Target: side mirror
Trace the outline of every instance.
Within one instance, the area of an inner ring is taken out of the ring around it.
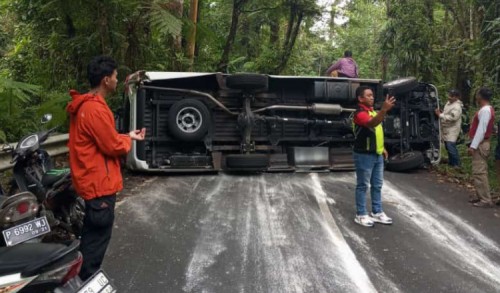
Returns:
[[[9,144],[4,144],[1,149],[4,152],[9,152],[13,150],[14,148]]]
[[[52,120],[52,114],[48,113],[46,114],[44,114],[41,119],[41,123],[44,124],[45,124]]]

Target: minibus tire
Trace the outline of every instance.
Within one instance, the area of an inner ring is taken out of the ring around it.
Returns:
[[[226,87],[233,89],[237,89],[247,91],[266,91],[268,88],[268,76],[259,74],[236,74],[226,77]]]
[[[209,128],[210,118],[210,113],[206,105],[199,100],[193,99],[185,99],[177,102],[170,107],[168,115],[168,128],[171,135],[180,140],[185,141],[200,141],[205,137]]]
[[[397,154],[389,158],[389,159],[386,165],[386,169],[390,171],[398,172],[402,172],[407,171],[418,168],[424,164],[424,157],[422,153],[418,151],[412,151],[401,154]]]
[[[418,82],[415,77],[407,77],[405,78],[398,79],[385,83],[383,86],[385,90],[386,90],[388,94],[397,95],[404,94],[408,92],[409,92],[417,87],[419,83]]]

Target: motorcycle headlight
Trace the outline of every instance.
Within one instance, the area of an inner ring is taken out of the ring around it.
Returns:
[[[29,148],[37,144],[38,142],[38,135],[34,134],[29,136],[22,141],[20,145],[20,148],[23,149]]]

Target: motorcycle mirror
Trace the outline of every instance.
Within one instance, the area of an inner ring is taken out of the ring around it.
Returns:
[[[2,151],[4,152],[8,152],[13,150],[14,148],[9,144],[4,144],[2,147]]]
[[[43,124],[47,123],[52,120],[52,114],[48,113],[46,115],[45,113],[42,117],[41,122]]]

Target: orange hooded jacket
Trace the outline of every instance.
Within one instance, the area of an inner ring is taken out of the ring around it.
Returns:
[[[68,142],[70,166],[73,184],[77,192],[83,199],[87,200],[116,193],[123,188],[119,157],[128,153],[131,147],[131,138],[127,135],[116,133],[114,117],[103,97],[91,93],[81,94],[71,89],[70,93],[72,100],[67,106],[66,110],[70,116],[69,142]]]

